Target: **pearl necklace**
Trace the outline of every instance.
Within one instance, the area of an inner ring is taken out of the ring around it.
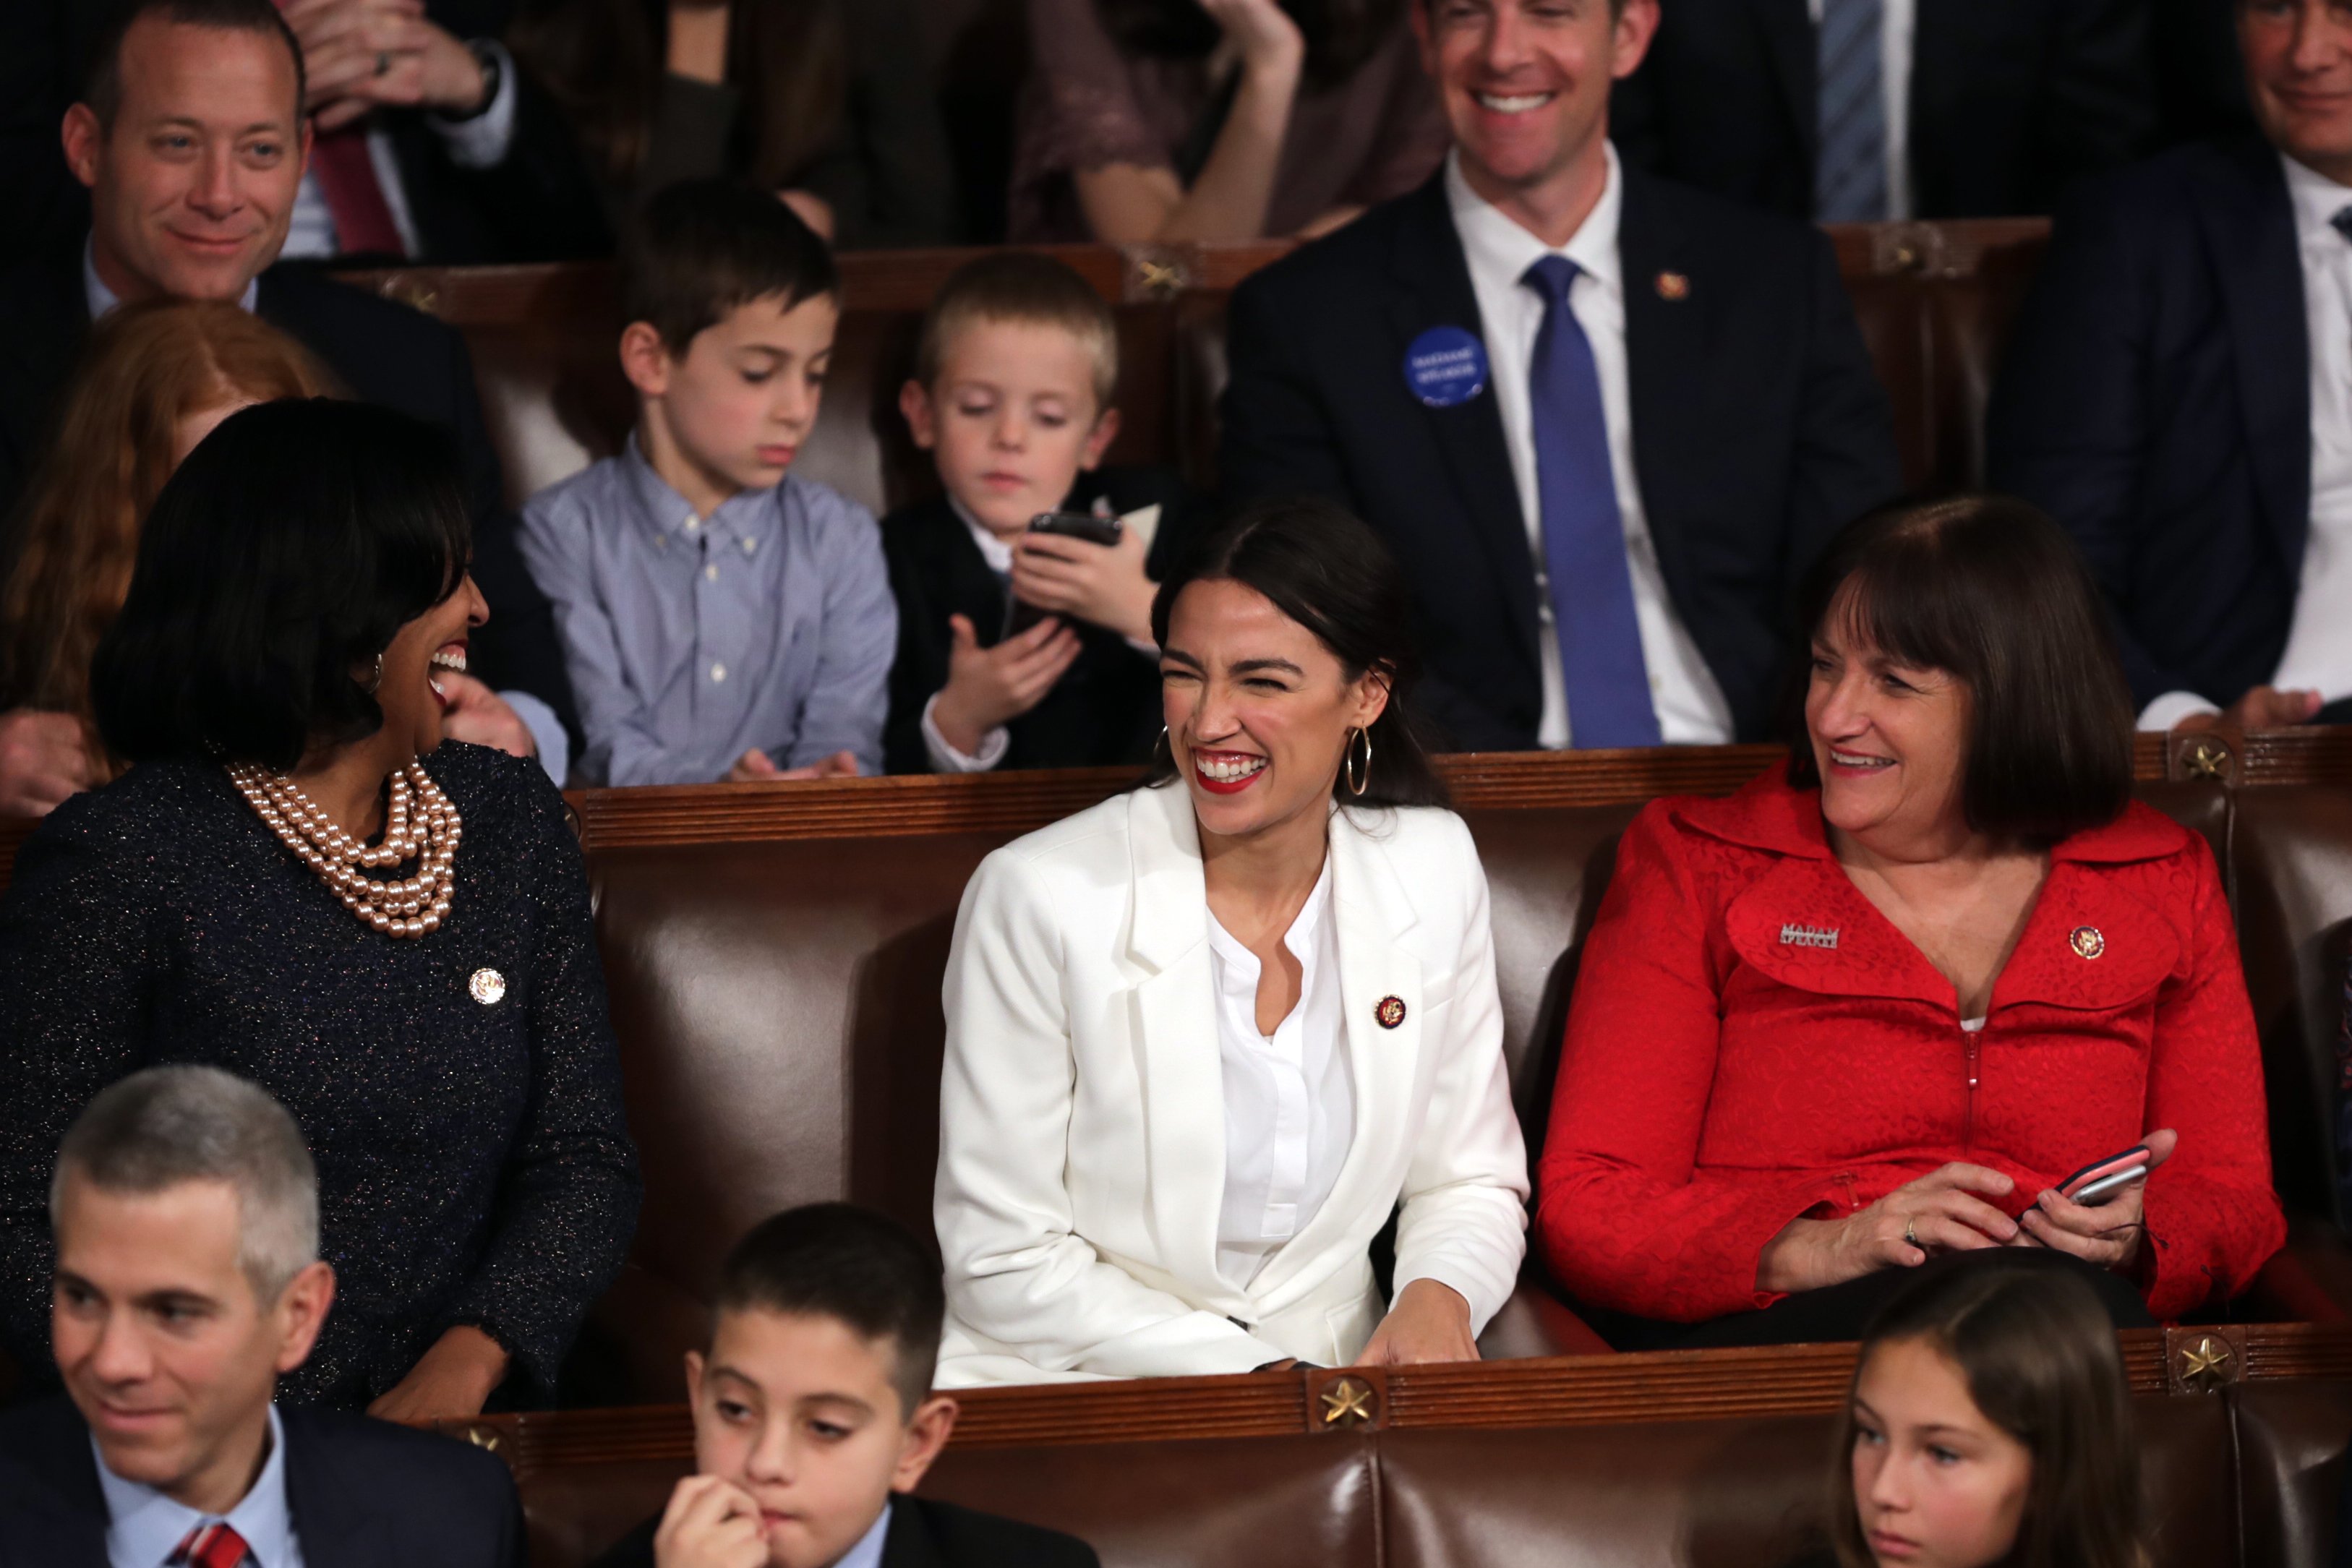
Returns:
[[[352,837],[287,777],[247,764],[232,765],[227,771],[234,785],[289,850],[314,871],[353,913],[377,931],[394,936],[416,937],[438,929],[446,916],[455,889],[450,869],[463,832],[459,813],[418,763],[413,762],[390,776],[386,829],[380,843],[372,847]],[[376,868],[399,868],[415,859],[418,863],[411,874],[389,882],[367,873]]]

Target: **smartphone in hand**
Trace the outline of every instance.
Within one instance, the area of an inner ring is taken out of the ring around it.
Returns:
[[[2099,1205],[2132,1184],[2146,1179],[2152,1152],[2143,1144],[2086,1165],[2065,1179],[2055,1190],[2071,1202],[2087,1207]]]
[[[1037,515],[1030,523],[1028,531],[1074,538],[1113,549],[1123,541],[1123,526],[1118,518],[1085,512],[1060,511]],[[1033,627],[1052,613],[1014,598],[1010,601],[1001,641],[1008,640]]]

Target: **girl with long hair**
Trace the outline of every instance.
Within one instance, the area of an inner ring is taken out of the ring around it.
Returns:
[[[77,790],[104,783],[119,771],[91,727],[89,686],[91,654],[124,601],[145,517],[167,478],[194,447],[231,412],[259,401],[327,394],[331,378],[306,349],[252,314],[226,302],[159,301],[122,308],[100,323],[65,402],[56,437],[31,487],[16,534],[21,546],[0,597],[0,705],[31,766],[0,767],[0,815],[40,815]]]
[[[1822,1568],[2147,1568],[2140,1516],[2140,1462],[2129,1393],[2110,1319],[2093,1290],[2047,1254],[2023,1253],[1990,1265],[1939,1267],[1916,1279],[1881,1312],[1865,1337],[1832,1449],[1830,1524],[1834,1553],[1814,1561]]]

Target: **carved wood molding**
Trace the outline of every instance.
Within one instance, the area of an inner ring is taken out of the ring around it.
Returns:
[[[589,850],[640,845],[968,831],[1018,832],[1042,827],[1133,786],[1140,775],[1134,768],[1110,768],[1029,772],[585,790],[573,797]],[[1784,755],[1768,746],[1567,753],[1486,753],[1444,757],[1438,765],[1464,810],[1620,804],[1664,794],[1730,792]]]
[[[1133,785],[1136,769],[1114,768],[580,790],[567,796],[588,850],[675,844],[961,832],[1011,834],[1040,828]],[[1722,794],[1736,789],[1784,755],[1777,747],[1742,746],[1610,751],[1457,754],[1437,759],[1460,809],[1476,810],[1622,805],[1672,793]],[[2212,743],[2229,753],[2216,776],[2193,758],[2189,738],[2142,735],[2135,746],[2136,776],[2142,781],[2215,782],[2234,789],[2302,784],[2352,785],[2352,727],[2239,735],[2216,731]],[[31,821],[0,818],[0,888]]]
[[[578,791],[573,798],[588,849],[788,839],[955,832],[1017,833],[1043,827],[1132,786],[1139,774],[1129,768],[1052,771]],[[1437,759],[1459,810],[1482,810],[1624,805],[1670,794],[1728,794],[1784,757],[1779,747],[1740,746],[1612,751],[1456,754]],[[2352,727],[2213,737],[2231,753],[2228,770],[2220,779],[2202,779],[2183,760],[2180,746],[2159,735],[2140,736],[2135,747],[2136,776],[2142,781],[2216,782],[2228,787],[2352,782]]]
[[[1386,1369],[1312,1369],[1241,1375],[961,1391],[955,1446],[992,1448],[1276,1436],[1373,1429],[1523,1428],[1817,1414],[1837,1408],[1852,1377],[1855,1346],[1846,1344],[1578,1357]],[[2254,1382],[2352,1378],[2352,1326],[2275,1324],[2125,1332],[2118,1337],[2134,1392],[2200,1398],[2215,1387]],[[500,1453],[520,1474],[553,1466],[691,1462],[691,1422],[685,1406],[506,1415],[440,1426]],[[2224,1348],[2225,1382],[2211,1382],[2212,1345]]]

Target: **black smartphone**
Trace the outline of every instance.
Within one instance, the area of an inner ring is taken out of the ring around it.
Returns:
[[[1055,534],[1077,538],[1106,547],[1116,547],[1123,541],[1124,527],[1118,518],[1085,512],[1058,511],[1038,515],[1031,520],[1028,532]],[[1001,640],[1008,640],[1034,627],[1051,613],[1014,598],[1009,603]]]

